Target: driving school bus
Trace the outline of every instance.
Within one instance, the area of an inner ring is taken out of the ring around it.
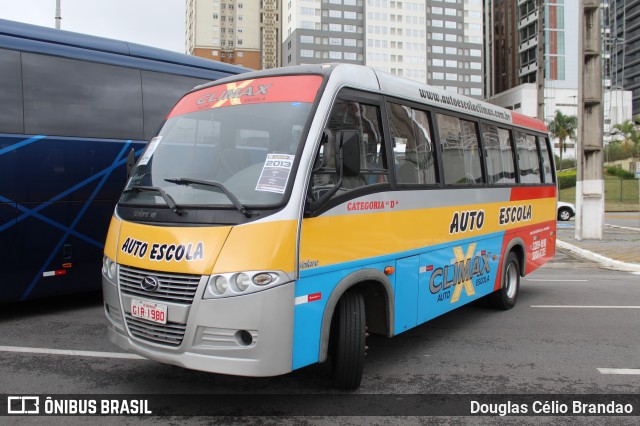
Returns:
[[[556,232],[556,186],[550,141],[543,122],[483,102],[449,93],[358,65],[327,64],[251,72],[195,88],[177,103],[138,161],[115,209],[105,246],[103,270],[104,306],[113,343],[152,360],[210,372],[248,376],[276,376],[315,363],[331,360],[334,385],[344,389],[357,388],[361,382],[368,332],[392,337],[483,296],[501,310],[515,306],[521,278],[554,256]]]

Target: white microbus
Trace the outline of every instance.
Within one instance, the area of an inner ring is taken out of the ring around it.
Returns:
[[[166,121],[139,160],[114,212],[105,246],[103,289],[110,339],[120,347],[158,361],[204,371],[249,376],[274,376],[330,359],[336,387],[356,389],[361,383],[367,332],[391,337],[486,295],[499,309],[514,307],[521,278],[554,256],[556,223],[556,189],[553,161],[545,126],[541,122],[492,105],[359,66],[338,64],[293,67],[248,73],[201,86],[186,94],[169,114]]]

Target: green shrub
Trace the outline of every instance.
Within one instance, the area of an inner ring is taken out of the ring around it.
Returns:
[[[576,186],[576,170],[568,170],[562,171],[557,173],[557,177],[558,185],[559,189],[571,188]]]
[[[633,179],[635,178],[635,174],[621,168],[613,166],[609,166],[611,167],[607,167],[606,172],[607,174],[612,176],[616,176],[622,179]]]
[[[558,155],[554,155],[555,159],[556,170],[562,170],[574,168],[576,167],[576,159],[574,158],[563,158],[562,163],[560,163],[560,160]]]

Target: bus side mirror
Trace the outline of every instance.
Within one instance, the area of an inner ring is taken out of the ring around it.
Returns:
[[[337,183],[331,188],[324,192],[320,198],[310,202],[307,206],[307,211],[312,212],[318,209],[323,205],[341,188],[344,177],[351,177],[359,175],[360,171],[360,137],[357,131],[351,130],[345,131],[338,131],[336,135],[335,144],[335,164],[335,169],[339,179]],[[320,170],[320,165],[315,165]]]
[[[348,130],[344,131],[339,131],[335,142],[338,144],[337,150],[339,157],[338,161],[336,163],[336,172],[343,177],[349,177],[358,176],[360,173],[360,137],[357,131],[353,130]],[[340,168],[342,165],[342,175],[340,172]]]

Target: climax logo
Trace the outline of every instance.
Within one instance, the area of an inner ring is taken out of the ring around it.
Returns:
[[[268,95],[268,88],[272,86],[272,84],[262,85],[258,85],[258,87],[250,86],[250,84],[255,80],[246,80],[239,84],[235,83],[228,83],[225,90],[220,93],[213,92],[201,96],[195,103],[199,105],[207,103],[214,103],[211,108],[219,107],[229,101],[231,105],[237,105],[241,104],[240,97],[259,96],[264,96]]]
[[[491,271],[490,258],[491,254],[483,250],[479,254],[475,254],[476,243],[471,243],[468,247],[465,255],[462,246],[454,247],[453,251],[455,256],[455,261],[450,265],[433,269],[429,282],[429,286],[431,294],[438,294],[438,303],[450,298],[450,303],[454,303],[458,302],[464,289],[467,296],[471,296],[475,295],[475,287],[490,281],[489,275]],[[453,295],[451,295],[450,286],[454,286]],[[475,282],[475,286],[473,282],[474,277],[478,277]],[[426,270],[430,270],[428,266]]]

